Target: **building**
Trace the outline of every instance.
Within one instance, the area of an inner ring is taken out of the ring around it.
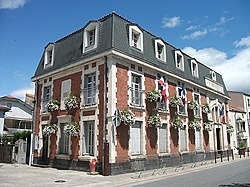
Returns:
[[[2,136],[4,131],[4,120],[5,112],[9,111],[10,110],[7,106],[3,105],[0,104],[0,136]]]
[[[235,127],[235,131],[234,135],[232,139],[235,143],[234,142],[234,147],[238,147],[239,146],[239,142],[243,141],[246,147],[250,146],[250,120],[250,95],[242,92],[229,91],[229,96],[230,94],[231,100],[229,101],[230,109],[230,113],[231,113],[229,117],[230,121]]]
[[[231,147],[227,139],[228,105],[229,96],[221,75],[168,43],[161,38],[150,33],[142,28],[137,24],[131,22],[115,13],[112,13],[97,20],[90,21],[82,28],[70,34],[55,42],[51,42],[46,46],[32,81],[36,83],[35,106],[35,137],[34,164],[42,160],[48,162],[52,167],[82,170],[88,170],[88,164],[91,159],[97,158],[99,170],[105,175],[122,173],[173,165],[207,159],[213,159],[215,151],[224,151]],[[69,102],[73,103],[73,107],[67,106]],[[68,131],[70,123],[73,130]],[[48,104],[53,106],[48,111]]]
[[[4,120],[3,118],[4,124],[5,125],[1,126],[1,132],[3,133],[4,128],[5,129],[7,134],[11,134],[10,135],[16,132],[25,131],[31,131],[32,129],[32,115],[33,107],[32,107],[23,101],[19,99],[12,96],[3,96],[5,97],[0,97],[0,105],[2,105],[9,109],[5,111]]]

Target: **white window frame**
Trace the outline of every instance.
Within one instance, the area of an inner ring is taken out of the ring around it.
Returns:
[[[168,112],[169,110],[169,96],[168,98],[169,94],[169,91],[168,82],[166,78],[165,77],[166,76],[160,76],[155,82],[156,86],[156,90],[161,91],[159,87],[159,81],[161,77],[164,77],[166,85],[167,89],[167,94],[166,92],[167,98],[167,100],[165,104],[164,103],[163,101],[160,101],[156,103],[156,105],[157,109],[163,112]]]
[[[166,62],[166,47],[163,41],[159,39],[156,39],[155,42],[155,54],[156,58],[162,61]],[[159,46],[163,46],[162,47],[161,53],[159,53]]]
[[[215,81],[216,81],[216,75],[215,71],[210,71],[211,77],[212,80]]]
[[[129,26],[129,43],[131,47],[138,49],[143,52],[143,32],[136,26]],[[134,35],[138,35],[138,36],[136,44],[135,45],[134,39]]]
[[[168,141],[169,130],[168,130],[169,128],[167,123],[163,123],[162,126],[163,127],[158,127],[158,148],[159,154],[161,154],[168,153],[169,151],[169,139]],[[162,133],[164,133],[164,135],[162,138]]]
[[[95,128],[95,121],[93,120],[89,121],[83,121],[82,136],[82,155],[85,156],[85,155],[94,156],[96,151],[96,143]],[[86,130],[86,126],[91,127],[87,129]],[[91,137],[89,137],[89,132],[91,133]],[[88,132],[85,131],[88,130]]]
[[[131,85],[130,83],[131,98],[130,102],[132,106],[136,106],[141,107],[143,106],[143,99],[142,82],[142,76],[134,73],[132,73],[131,76]],[[138,77],[140,79],[140,83],[139,84],[133,81],[134,77]],[[135,98],[136,100],[137,98],[140,100],[137,102],[135,102]],[[138,93],[138,97],[136,98],[135,95],[137,95]]]
[[[71,136],[67,136],[63,131],[64,126],[68,124],[66,123],[61,123],[59,124],[58,133],[58,140],[57,144],[58,150],[57,150],[59,155],[70,155],[71,143]],[[65,151],[61,152],[61,141],[62,135],[63,135],[65,139],[63,139],[65,140],[63,141],[67,140],[68,146],[67,144],[66,146],[64,141],[63,143],[64,148],[68,149],[64,152]]]
[[[84,29],[83,40],[83,53],[90,51],[97,48],[98,44],[98,38],[99,28],[99,24],[96,22],[92,22]],[[90,31],[91,33],[94,29],[94,34],[93,38],[94,38],[93,44],[90,44]]]
[[[42,104],[42,112],[45,113],[47,112],[47,110],[46,106],[51,99],[52,97],[52,85],[47,85],[43,87],[43,91]],[[49,91],[49,92],[46,91],[50,90]],[[48,93],[45,93],[46,92]]]
[[[196,60],[192,59],[191,62],[191,68],[192,74],[193,76],[198,78],[199,76],[198,63],[197,64]],[[195,69],[194,67],[195,64]]]
[[[84,75],[84,87],[83,92],[84,104],[83,104],[84,106],[91,105],[95,105],[96,103],[97,96],[96,95],[96,88],[97,82],[96,77],[97,77],[95,72],[87,75]],[[91,78],[92,82],[88,82],[88,81],[91,76]],[[90,103],[89,101],[90,99]]]
[[[60,105],[61,110],[65,110],[65,100],[70,96],[71,92],[71,79],[67,79],[67,80],[62,81],[61,86],[61,103],[60,101],[61,107]]]
[[[200,130],[195,129],[195,148],[197,151],[202,150],[202,142],[201,139],[202,141],[201,136],[201,130],[199,129]],[[196,136],[199,135],[199,138]]]
[[[183,152],[188,151],[187,146],[188,148],[187,135],[187,125],[184,125],[183,129],[179,129],[179,146],[180,152]],[[185,143],[182,143],[182,139],[184,142]],[[181,136],[185,135],[184,136],[184,137]]]
[[[200,117],[201,115],[201,103],[200,105],[201,101],[201,97],[199,93],[195,92],[193,92],[193,99],[198,105],[198,109],[194,109],[194,116],[196,117]],[[198,98],[198,102],[196,99],[195,101],[195,96],[199,97]]]
[[[177,106],[177,113],[181,115],[187,115],[187,96],[186,87],[185,89],[185,94],[186,92],[185,100],[186,102],[184,106]],[[176,93],[177,97],[182,98],[181,95],[182,91],[182,88],[179,84],[176,88]],[[180,107],[184,107],[184,112],[180,112]]]
[[[176,68],[180,70],[184,71],[184,57],[182,53],[180,52],[182,51],[175,51],[175,56]],[[180,56],[181,60],[179,62],[178,60],[178,56]]]
[[[54,62],[54,44],[50,44],[45,48],[44,59],[44,69],[45,69],[52,66]]]

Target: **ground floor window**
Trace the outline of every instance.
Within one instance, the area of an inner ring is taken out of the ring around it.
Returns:
[[[134,122],[136,123],[131,126],[131,154],[133,155],[137,155],[141,154],[141,122]]]
[[[95,122],[93,121],[87,121],[83,123],[83,145],[82,143],[83,147],[83,155],[90,155],[94,156],[95,140],[94,141],[95,127],[94,129]]]
[[[187,151],[187,145],[186,130],[186,126],[185,124],[183,128],[179,130],[179,135],[180,149],[182,151]]]
[[[70,136],[67,136],[63,131],[65,124],[60,124],[59,137],[59,154],[68,154],[69,152],[69,140]]]
[[[201,150],[201,131],[199,130],[195,130],[195,144],[196,150]]]
[[[159,152],[162,153],[167,153],[168,151],[168,138],[167,140],[168,135],[167,124],[163,124],[158,130],[160,131],[158,132],[159,140],[158,138],[159,144]]]

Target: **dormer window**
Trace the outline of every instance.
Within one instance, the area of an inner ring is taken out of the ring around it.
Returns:
[[[155,52],[156,58],[165,62],[166,62],[166,49],[165,45],[162,41],[162,40],[157,39],[156,41],[155,39]]]
[[[129,43],[131,47],[138,49],[141,51],[143,51],[143,34],[141,30],[136,26],[129,26]]]
[[[45,68],[49,67],[53,65],[54,55],[54,44],[49,44],[45,49],[44,64],[44,68]]]
[[[96,48],[97,47],[98,35],[98,28],[99,26],[97,22],[92,22],[84,29],[83,44],[83,53],[91,50]]]
[[[198,77],[199,77],[198,70],[198,62],[197,64],[196,60],[192,59],[194,60],[191,60],[191,71],[193,76]]]
[[[212,80],[216,81],[216,73],[213,71],[210,72]]]
[[[175,51],[175,57],[176,67],[179,69],[184,71],[184,58],[181,52],[179,51]]]

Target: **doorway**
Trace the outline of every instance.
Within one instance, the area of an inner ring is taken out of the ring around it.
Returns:
[[[220,128],[216,128],[216,137],[217,143],[216,141],[217,145],[216,143],[217,147],[217,150],[221,150],[221,129]]]

